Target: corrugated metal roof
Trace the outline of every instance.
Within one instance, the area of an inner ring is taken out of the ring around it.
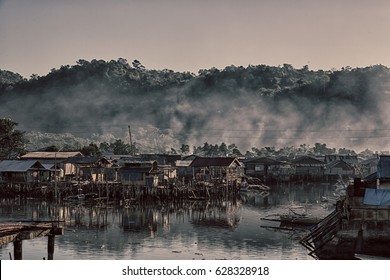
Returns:
[[[30,152],[20,157],[23,159],[46,159],[50,158],[51,159],[55,158],[60,159],[64,159],[73,157],[77,157],[84,156],[79,152]]]
[[[96,157],[73,157],[68,159],[64,162],[75,164],[92,164],[97,162],[100,160]]]
[[[48,170],[52,169],[56,168],[55,167],[54,163],[42,163],[43,167]]]
[[[325,162],[322,161],[309,156],[304,156],[292,161],[293,164],[310,165],[325,165]]]
[[[177,162],[176,160],[175,166],[178,167],[189,167],[192,162],[193,161],[178,160]]]
[[[363,179],[367,182],[375,182],[377,180],[378,176],[377,172],[373,172],[375,173],[370,174]]]
[[[279,161],[271,158],[265,157],[261,157],[259,158],[255,158],[249,159],[244,161],[244,163],[254,163],[258,164],[273,165],[279,165],[282,163]]]
[[[45,168],[39,161],[33,160],[5,160],[0,162],[0,172],[25,172],[30,169],[37,168],[45,169]]]
[[[328,164],[327,165],[328,168],[339,168],[345,170],[353,170],[353,167],[348,163],[343,160],[337,160],[332,162],[331,162]]]
[[[377,171],[378,174],[378,178],[390,178],[390,156],[381,155],[379,159]]]
[[[364,160],[361,163],[361,165],[377,165],[379,160],[379,158],[377,157],[373,158],[372,158]]]
[[[192,167],[196,167],[215,166],[225,166],[225,167],[229,166],[235,161],[237,161],[237,165],[239,166],[240,164],[237,159],[233,157],[198,157],[194,159],[190,166]]]

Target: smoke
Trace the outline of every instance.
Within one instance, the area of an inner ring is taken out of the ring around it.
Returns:
[[[217,92],[196,100],[190,98],[182,99],[172,107],[165,108],[165,114],[170,116],[170,125],[175,133],[182,136],[186,142],[192,145],[198,145],[206,142],[211,143],[235,143],[244,151],[254,147],[275,146],[273,147],[298,146],[304,144],[326,143],[328,147],[353,149],[360,151],[365,149],[384,150],[388,149],[389,127],[389,101],[390,85],[388,76],[384,77],[369,77],[362,81],[355,77],[334,77],[342,80],[333,85],[328,83],[328,88],[321,96],[303,95],[296,94],[289,97],[277,99],[273,98],[256,98],[252,92],[238,92],[234,96]]]
[[[69,78],[67,82],[55,80],[47,85],[43,82],[35,86],[30,84],[31,88],[14,91],[10,94],[1,96],[1,117],[8,117],[19,123],[18,129],[29,132],[38,131],[55,134],[66,133],[73,135],[78,143],[93,142],[97,143],[119,138],[128,141],[129,137],[128,125],[131,125],[133,138],[142,152],[162,152],[180,148],[181,143],[196,146],[203,145],[206,141],[210,144],[236,144],[242,152],[255,147],[259,148],[268,146],[277,147],[298,146],[302,144],[326,143],[328,147],[353,149],[358,152],[365,149],[380,150],[390,149],[388,144],[390,123],[389,113],[390,89],[390,81],[387,68],[359,69],[355,71],[330,73],[328,80],[317,85],[307,84],[286,90],[273,89],[273,96],[264,96],[262,89],[251,89],[232,82],[234,78],[214,80],[208,79],[205,87],[201,77],[196,77],[188,83],[146,91],[127,84],[124,91],[118,80],[110,83],[100,76],[89,76],[88,80]],[[33,141],[49,142],[50,137],[42,138],[30,136]]]

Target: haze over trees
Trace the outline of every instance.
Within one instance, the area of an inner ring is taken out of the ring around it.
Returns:
[[[39,148],[58,144],[64,136],[68,145],[87,146],[91,143],[114,143],[119,140],[128,145],[128,135],[127,126],[132,123],[133,133],[139,151],[152,152],[194,150],[206,143],[215,147],[216,143],[234,143],[241,154],[254,153],[251,148],[273,147],[277,150],[290,146],[299,147],[304,144],[319,150],[323,142],[329,149],[368,150],[388,149],[388,142],[390,123],[388,106],[390,90],[390,72],[387,67],[380,65],[357,68],[346,67],[340,70],[324,71],[320,70],[314,71],[307,66],[297,69],[287,63],[281,66],[251,65],[245,67],[232,65],[222,69],[202,69],[196,74],[187,72],[181,73],[166,69],[160,70],[148,70],[138,59],[129,64],[123,57],[112,61],[96,60],[89,61],[81,59],[74,65],[65,65],[57,69],[53,68],[46,76],[33,75],[27,79],[11,71],[0,70],[0,117],[13,119],[26,134],[30,142],[29,147]],[[205,153],[211,153],[210,149],[205,148]]]
[[[354,150],[340,148],[337,152],[335,148],[330,148],[325,144],[315,143],[313,147],[303,144],[299,147],[289,146],[278,149],[274,147],[264,147],[260,148],[252,147],[252,149],[244,154],[240,151],[236,144],[227,144],[223,142],[219,145],[205,142],[202,146],[193,146],[192,150],[188,144],[182,144],[180,150],[176,151],[173,147],[169,151],[165,150],[159,152],[171,154],[192,155],[218,157],[230,156],[251,158],[252,157],[286,157],[291,159],[300,155],[327,155],[331,154],[354,155],[358,155]],[[135,141],[132,145],[125,143],[122,139],[117,139],[110,143],[104,142],[97,144],[92,142],[83,146],[78,141],[76,146],[69,145],[68,143],[64,144],[47,146],[39,150],[48,152],[65,151],[80,151],[83,155],[97,157],[113,155],[134,155],[140,152]],[[0,160],[9,159],[16,159],[20,156],[28,152],[25,148],[29,141],[24,132],[17,130],[17,123],[9,119],[0,119]],[[374,152],[367,149],[358,154],[361,158],[370,158],[379,154],[389,154],[389,151]]]

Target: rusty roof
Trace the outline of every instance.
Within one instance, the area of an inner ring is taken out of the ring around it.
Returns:
[[[196,167],[215,166],[223,166],[227,167],[233,164],[234,162],[238,166],[240,166],[240,164],[236,157],[196,157],[192,162],[190,166],[192,167]]]
[[[61,159],[65,159],[73,157],[82,157],[83,155],[79,152],[30,152],[26,154],[22,156],[21,155],[21,159],[55,159],[53,158]]]

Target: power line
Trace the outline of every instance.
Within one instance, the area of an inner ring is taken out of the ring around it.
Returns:
[[[235,132],[287,132],[285,131],[292,132],[317,133],[340,132],[371,132],[390,131],[390,128],[364,129],[351,129],[347,128],[341,129],[301,129],[281,128],[277,129],[273,128],[249,129],[236,129],[228,128],[230,129],[222,128],[201,128],[202,131],[212,131]],[[100,130],[106,128],[117,128],[121,130],[126,131],[128,127],[128,124],[116,124],[112,125],[110,124],[104,125],[88,124],[83,125],[57,126],[43,126],[21,126],[25,129],[33,130],[34,129],[61,129],[72,128],[68,131],[75,132],[82,132],[85,130],[73,130],[76,128],[80,129],[91,128],[89,129],[96,128]],[[157,127],[150,125],[131,125],[134,127],[148,127],[161,130],[174,129],[171,127]],[[105,129],[106,131],[110,131],[109,129]]]
[[[390,138],[390,134],[384,133],[390,131],[390,128],[360,129],[352,129],[348,128],[338,129],[320,129],[316,130],[310,129],[272,128],[250,129],[216,128],[204,128],[198,132],[194,129],[183,132],[175,132],[171,133],[172,137],[178,139],[192,137],[197,138],[197,140],[204,139],[217,139],[221,140],[226,139],[254,139],[266,141],[267,140],[292,141],[302,140],[306,141],[311,140],[317,141],[334,140],[347,140],[351,141],[370,140]],[[98,137],[104,133],[122,133],[124,136],[127,132],[128,124],[117,123],[113,125],[106,124],[98,125],[95,123],[85,123],[76,125],[66,126],[23,126],[24,128],[46,129],[50,128],[55,129],[63,129],[68,131],[52,134],[60,134],[69,133],[76,137],[92,138],[94,134]],[[164,136],[164,130],[173,129],[170,127],[157,127],[150,125],[139,124],[135,123],[133,127],[143,128],[156,130]],[[296,136],[289,136],[285,134],[296,134]],[[51,133],[49,132],[41,132],[44,133]],[[217,134],[217,132],[222,132]],[[244,134],[249,133],[249,135]]]

